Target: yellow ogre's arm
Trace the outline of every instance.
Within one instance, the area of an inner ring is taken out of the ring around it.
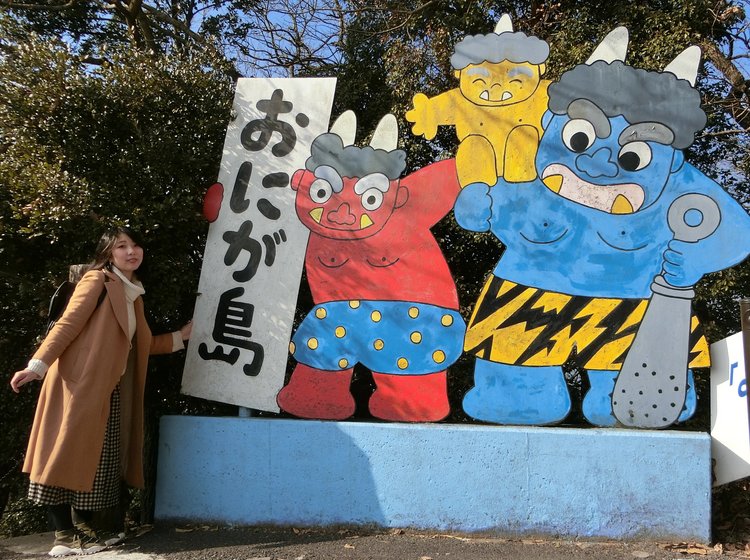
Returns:
[[[431,98],[422,93],[416,94],[413,99],[414,108],[408,111],[405,116],[406,120],[413,123],[412,132],[416,135],[423,135],[427,140],[435,137],[439,125],[455,125],[456,105],[465,101],[458,88],[443,93]]]

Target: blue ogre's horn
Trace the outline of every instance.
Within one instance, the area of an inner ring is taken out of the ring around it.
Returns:
[[[664,72],[669,72],[673,74],[678,78],[687,80],[693,86],[695,86],[701,55],[701,51],[698,46],[692,45],[684,50],[670,63],[664,68]]]
[[[629,34],[626,28],[621,26],[614,29],[602,40],[587,60],[585,64],[589,65],[596,61],[601,60],[610,63],[616,60],[624,61],[627,51],[629,38]]]

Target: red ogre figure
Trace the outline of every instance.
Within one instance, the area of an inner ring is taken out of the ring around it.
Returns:
[[[349,389],[354,367],[359,362],[371,370],[377,387],[368,404],[372,416],[387,420],[421,422],[442,420],[449,412],[445,369],[461,355],[465,325],[458,311],[458,300],[455,285],[443,254],[429,229],[451,210],[459,189],[454,159],[441,161],[400,179],[405,167],[405,152],[395,149],[398,135],[395,117],[389,114],[380,121],[369,146],[353,147],[356,120],[353,112],[343,113],[329,132],[316,137],[304,170],[297,171],[292,179],[298,217],[310,231],[305,267],[315,305],[294,334],[289,349],[298,363],[287,386],[276,396],[280,408],[301,418],[344,419],[354,414],[355,403]]]

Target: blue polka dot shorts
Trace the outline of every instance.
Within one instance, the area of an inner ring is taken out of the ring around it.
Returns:
[[[443,370],[458,359],[462,352],[465,324],[458,311],[428,304],[394,301],[349,300],[329,302],[316,306],[306,317],[295,333],[290,344],[290,352],[298,362],[322,370],[344,370],[352,367],[358,362],[377,373],[412,375],[434,373]]]

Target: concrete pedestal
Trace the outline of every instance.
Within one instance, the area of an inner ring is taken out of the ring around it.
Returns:
[[[489,426],[479,425],[328,422],[281,419],[168,416],[161,421],[156,502],[156,519],[224,522],[244,525],[273,524],[301,526],[362,525],[529,536],[542,535],[575,538],[647,539],[710,542],[710,435],[696,432]]]

